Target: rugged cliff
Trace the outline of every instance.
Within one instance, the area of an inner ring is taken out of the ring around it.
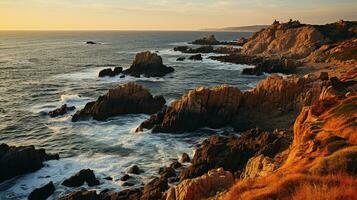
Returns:
[[[335,23],[323,25],[310,25],[302,24],[298,21],[289,21],[291,22],[283,23],[275,22],[269,27],[254,34],[242,48],[242,53],[248,55],[275,56],[289,58],[299,59],[308,57],[312,53],[323,45],[331,44],[355,37],[357,37],[356,26],[357,28],[357,22],[348,22],[342,21]]]

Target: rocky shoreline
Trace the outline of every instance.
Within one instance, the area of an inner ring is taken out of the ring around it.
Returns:
[[[222,200],[237,199],[290,199],[299,195],[311,185],[318,189],[325,188],[339,190],[342,194],[334,194],[339,199],[353,199],[356,192],[343,192],[342,187],[354,187],[357,173],[357,115],[357,70],[355,50],[357,45],[356,38],[357,23],[341,21],[337,23],[317,26],[302,24],[296,20],[281,24],[276,21],[269,27],[258,32],[248,39],[238,41],[242,49],[216,49],[211,46],[224,44],[211,36],[197,40],[191,43],[205,46],[195,49],[180,46],[174,50],[197,55],[197,61],[200,53],[224,52],[229,55],[212,56],[210,59],[241,64],[254,64],[255,68],[242,70],[245,75],[260,75],[264,73],[277,73],[296,74],[287,76],[271,75],[251,90],[241,91],[238,87],[223,85],[210,88],[200,87],[192,90],[167,106],[163,96],[154,96],[144,87],[135,83],[128,83],[111,89],[96,101],[88,103],[83,109],[76,112],[72,118],[73,122],[90,119],[103,120],[119,115],[141,113],[150,114],[150,118],[139,125],[135,132],[151,129],[152,134],[159,133],[178,134],[191,132],[203,127],[218,128],[229,126],[240,132],[239,136],[231,134],[211,136],[198,145],[192,159],[185,153],[180,160],[175,160],[169,165],[158,169],[158,175],[143,185],[131,181],[131,175],[141,173],[140,166],[133,165],[121,179],[125,185],[132,188],[119,191],[106,189],[102,191],[86,190],[72,192],[57,199],[62,200],[90,199],[95,200],[167,200],[218,199]],[[37,150],[32,146],[20,147],[11,147],[3,143],[0,147],[0,182],[7,180],[19,175],[35,171],[43,167],[43,162],[52,159],[59,159],[59,155],[46,154],[43,149]],[[149,52],[138,53],[130,69],[105,70],[100,73],[99,77],[123,74],[134,76],[161,77],[175,70],[164,65],[160,56]],[[91,187],[102,183],[91,169],[83,169],[61,183],[67,187],[80,188],[84,183]],[[56,189],[54,183],[50,182],[30,193],[29,199],[47,199]],[[302,65],[319,60],[328,66],[303,75],[297,73]],[[55,117],[75,108],[64,106],[49,113],[50,117]],[[350,185],[343,181],[353,179]],[[292,39],[287,43],[283,43],[288,38]],[[328,190],[325,195],[331,195]]]

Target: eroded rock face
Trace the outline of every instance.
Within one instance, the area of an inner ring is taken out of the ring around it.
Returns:
[[[49,183],[43,186],[44,187],[37,188],[31,192],[29,196],[28,195],[28,200],[45,200],[53,194],[55,190],[55,186],[54,186],[53,182],[49,182]]]
[[[278,167],[278,166],[272,158],[265,156],[261,154],[261,155],[256,156],[249,159],[242,174],[241,173],[241,178],[244,179],[254,178],[268,176],[266,175],[270,174],[275,171]]]
[[[160,77],[165,76],[165,75],[174,71],[174,68],[163,65],[163,62],[161,57],[155,53],[147,52],[144,52],[136,54],[135,58],[130,68],[126,70],[123,71],[123,73],[131,75],[136,77],[140,77],[140,75],[142,75],[146,77]]]
[[[49,112],[48,115],[51,117],[55,117],[59,116],[64,115],[69,111],[72,111],[76,109],[75,106],[67,107],[67,105],[65,104],[61,106],[61,107]]]
[[[78,173],[65,180],[62,184],[63,185],[69,187],[78,187],[82,186],[85,182],[89,185],[87,186],[91,186],[100,185],[99,180],[97,180],[93,171],[94,170],[87,169],[85,169],[78,172]]]
[[[153,97],[147,89],[142,86],[135,83],[127,83],[127,84],[118,86],[109,90],[107,94],[98,98],[97,102],[91,102],[87,103],[83,110],[78,111],[72,118],[72,121],[86,120],[92,117],[96,120],[105,120],[110,117],[112,117],[123,114],[137,114],[139,113],[152,114],[159,111],[163,107],[165,103],[165,99],[161,96],[157,96]]]
[[[143,194],[140,199],[141,200],[154,200],[161,199],[162,196],[165,191],[169,188],[167,179],[163,177],[159,178],[155,178],[144,186],[144,189]]]
[[[250,55],[257,55],[272,56],[279,55],[288,58],[305,58],[325,44],[336,42],[350,38],[356,37],[356,33],[354,33],[352,28],[357,26],[355,22],[347,22],[322,25],[309,25],[301,24],[297,21],[290,21],[290,22],[281,24],[279,23],[275,23],[268,27],[254,34],[243,47],[242,53]]]
[[[227,137],[223,136],[212,136],[203,142],[198,150],[197,149],[192,160],[192,165],[182,171],[180,175],[181,180],[189,178],[194,178],[202,175],[212,169],[219,168],[221,167],[226,170],[234,174],[236,173],[240,174],[249,159],[256,155],[262,154],[269,157],[273,157],[278,153],[286,149],[290,145],[291,137],[288,132],[281,132],[277,130],[271,133],[257,129],[253,129],[244,133],[239,137],[231,136]]]
[[[186,95],[184,95],[181,99],[174,102],[162,112],[155,115],[150,119],[140,125],[138,131],[146,128],[148,129],[153,128],[153,132],[170,132],[174,133],[177,132],[192,131],[200,127],[208,126],[214,128],[221,127],[228,124],[233,115],[238,109],[242,94],[238,88],[225,85],[210,89],[202,87],[191,91]]]
[[[192,179],[185,180],[178,185],[169,189],[165,195],[163,199],[170,200],[185,200],[202,199],[207,198],[213,196],[216,192],[226,190],[233,185],[234,181],[233,174],[228,171],[224,171],[222,167],[218,169],[210,170],[208,173],[202,176]]]
[[[9,146],[5,144],[0,144],[0,183],[8,179],[15,177],[15,176],[33,172],[43,167],[43,162],[49,160],[60,159],[58,154],[51,155],[53,154],[47,154],[43,148],[38,150],[33,146],[18,146],[20,147]]]
[[[150,129],[154,132],[177,133],[196,130],[198,128],[207,126],[213,128],[217,128],[225,126],[231,126],[240,131],[258,127],[266,130],[270,130],[274,127],[289,128],[294,122],[295,118],[303,106],[312,104],[313,100],[318,99],[322,89],[332,85],[332,81],[324,81],[313,76],[300,77],[294,76],[284,78],[280,76],[273,75],[259,83],[257,87],[252,90],[242,93],[238,88],[229,86],[221,86],[209,89],[207,88],[199,88],[191,91],[170,105],[141,124],[137,131],[145,129]]]

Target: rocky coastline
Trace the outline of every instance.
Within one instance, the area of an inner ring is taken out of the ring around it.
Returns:
[[[145,183],[139,184],[130,181],[132,174],[141,174],[140,166],[133,165],[121,179],[130,188],[120,191],[108,189],[100,191],[87,189],[79,190],[84,183],[90,186],[100,185],[103,180],[99,179],[91,169],[82,169],[61,183],[65,186],[76,189],[57,200],[77,200],[81,199],[100,200],[185,200],[204,199],[209,200],[252,199],[291,199],[304,195],[308,189],[315,188],[311,193],[317,195],[336,195],[335,199],[352,199],[356,197],[355,190],[357,170],[357,67],[356,63],[357,31],[357,23],[341,21],[336,23],[324,25],[311,25],[301,24],[298,20],[285,23],[274,22],[271,26],[256,33],[250,39],[241,39],[237,41],[238,45],[242,45],[242,49],[226,48],[213,48],[214,45],[229,44],[217,41],[214,35],[191,42],[203,46],[195,49],[184,46],[175,48],[175,51],[192,54],[192,60],[202,60],[201,53],[224,53],[228,55],[211,56],[210,59],[240,64],[254,64],[254,68],[245,69],[242,73],[249,75],[261,75],[265,73],[283,73],[289,76],[270,75],[251,90],[241,91],[237,86],[221,85],[211,88],[201,87],[191,90],[167,106],[163,96],[154,96],[144,87],[135,83],[127,83],[113,88],[95,101],[87,103],[83,109],[76,112],[72,117],[73,122],[91,119],[102,121],[119,115],[143,113],[151,116],[136,128],[137,133],[149,129],[152,134],[161,133],[174,134],[191,133],[197,129],[207,127],[215,129],[229,126],[241,134],[212,135],[196,146],[192,160],[187,154],[183,154],[181,159],[172,161],[170,165],[158,169],[157,176]],[[20,175],[33,172],[42,168],[45,161],[59,158],[58,154],[48,154],[42,149],[37,150],[32,146],[16,147],[0,144],[0,183]],[[150,52],[144,52],[136,55],[131,67],[125,70],[121,68],[107,69],[100,72],[99,77],[122,75],[158,77],[174,72],[174,68],[165,66],[160,56]],[[46,199],[53,194],[57,187],[50,182],[30,193],[29,199]],[[76,108],[63,106],[49,113],[51,117],[62,115]],[[312,67],[318,62],[323,62],[323,68]],[[311,71],[305,73],[301,68],[310,66]]]

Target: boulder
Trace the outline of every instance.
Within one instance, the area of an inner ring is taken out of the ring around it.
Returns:
[[[30,194],[28,197],[28,200],[45,200],[54,193],[55,189],[55,187],[52,181],[42,187],[34,189]]]
[[[189,162],[191,162],[191,160],[188,154],[187,153],[183,153],[181,157],[180,162],[184,163]]]
[[[279,131],[269,132],[263,131],[259,129],[253,129],[241,134],[240,138],[233,136],[212,136],[205,140],[196,151],[192,160],[192,165],[182,171],[180,175],[181,180],[184,180],[188,178],[194,178],[202,175],[206,173],[210,170],[222,167],[226,170],[234,174],[241,173],[249,159],[258,154],[262,154],[269,157],[273,157],[278,153],[288,148],[291,142],[291,135],[283,133]]]
[[[152,114],[161,110],[165,103],[165,99],[161,96],[157,96],[153,97],[147,89],[142,86],[135,83],[128,83],[124,85],[120,85],[109,90],[107,94],[103,96],[100,96],[96,102],[91,102],[87,103],[85,107],[81,110],[76,112],[72,118],[72,121],[75,122],[81,120],[85,120],[91,118],[91,117],[96,120],[106,120],[107,118],[116,116],[124,114],[136,114],[141,113],[148,114]]]
[[[147,184],[144,187],[143,195],[141,196],[140,200],[156,200],[161,199],[164,192],[169,188],[167,179],[165,178],[155,178],[152,180]]]
[[[210,36],[199,39],[196,40],[192,42],[192,44],[203,45],[219,45],[220,43],[215,37],[214,35],[210,35]]]
[[[94,170],[87,169],[85,169],[78,172],[78,173],[65,180],[62,184],[63,185],[69,187],[79,187],[83,185],[85,181],[91,188],[91,186],[100,185],[99,180],[97,180],[93,171]]]
[[[67,105],[65,104],[61,106],[61,107],[49,112],[48,115],[51,117],[55,117],[60,116],[65,114],[69,111],[72,111],[76,109],[75,106],[67,107]]]
[[[105,76],[113,77],[119,75],[121,72],[122,74],[123,68],[121,67],[115,67],[114,69],[110,68],[107,68],[100,71],[98,76],[101,77],[107,77]]]
[[[193,55],[188,58],[190,60],[203,60],[202,55],[200,54],[195,54],[197,55]]]
[[[127,173],[132,174],[140,174],[141,172],[141,171],[137,165],[134,165],[130,167]]]
[[[127,174],[124,175],[124,176],[119,179],[122,181],[126,181],[131,178],[131,176]]]
[[[163,62],[161,57],[155,53],[147,52],[144,52],[136,54],[135,58],[130,68],[126,70],[123,71],[123,73],[131,75],[136,77],[140,77],[142,75],[146,77],[160,77],[165,76],[165,75],[174,71],[174,68],[163,65]]]
[[[172,167],[163,167],[159,169],[159,171],[160,177],[167,178],[176,177],[176,173],[174,168]]]
[[[16,176],[28,173],[33,172],[43,167],[43,161],[50,160],[59,159],[59,154],[47,154],[43,148],[38,150],[33,146],[18,146],[20,147],[9,146],[6,144],[0,144],[0,183]]]
[[[183,181],[175,187],[171,187],[164,196],[164,200],[184,200],[205,199],[214,196],[218,192],[223,191],[228,189],[232,186],[234,182],[234,178],[232,174],[228,171],[224,171],[223,167],[218,169],[211,170],[206,174],[201,176],[193,179],[188,179]]]

